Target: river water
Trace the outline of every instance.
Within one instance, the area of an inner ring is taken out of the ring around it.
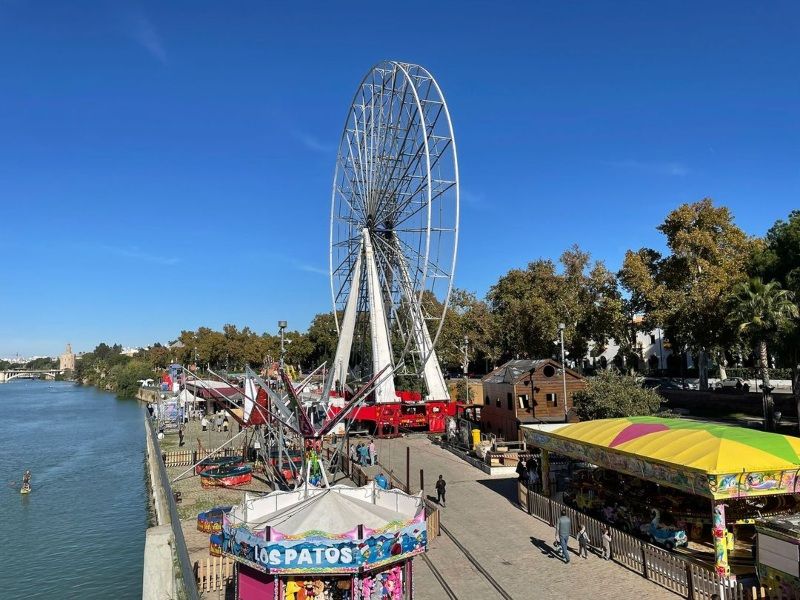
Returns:
[[[147,503],[145,479],[145,433],[141,406],[135,400],[119,400],[112,394],[66,382],[32,381],[14,381],[0,385],[0,467],[4,479],[0,494],[0,514],[3,518],[0,555],[0,598],[12,600],[19,598],[79,599],[112,598],[116,600],[141,598],[144,539],[147,522]],[[26,496],[19,493],[21,478],[26,467],[32,471],[32,492]]]

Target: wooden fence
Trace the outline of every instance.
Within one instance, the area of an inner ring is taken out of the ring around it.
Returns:
[[[241,456],[241,449],[231,448],[226,448],[216,452],[205,450],[182,450],[162,452],[162,458],[166,467],[181,466],[189,466],[194,464],[211,456],[220,457],[237,456]]]
[[[234,561],[228,556],[222,557],[211,557],[204,560],[196,561],[195,566],[196,577],[198,584],[198,591],[202,592],[222,590],[231,583],[233,576],[233,570]]]
[[[612,560],[685,598],[696,600],[711,600],[713,594],[718,594],[720,600],[748,600],[769,598],[764,588],[746,588],[732,579],[719,576],[714,572],[679,555],[665,550],[612,527],[611,550]],[[571,521],[571,535],[575,537],[581,525],[585,525],[590,539],[597,548],[602,538],[602,531],[607,525],[600,521],[533,491],[520,483],[518,487],[519,504],[522,509],[552,526],[556,524],[558,518],[564,510]]]

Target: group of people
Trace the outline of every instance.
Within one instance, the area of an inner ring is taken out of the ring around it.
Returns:
[[[377,458],[376,447],[373,439],[370,439],[369,444],[363,444],[360,442],[356,445],[350,447],[350,460],[362,466],[372,466],[377,464]]]
[[[227,416],[223,416],[222,413],[217,413],[213,418],[213,420],[208,418],[204,415],[201,419],[201,423],[202,431],[207,431],[209,427],[216,428],[216,432],[227,432],[229,429],[229,422]]]
[[[538,490],[540,481],[539,468],[538,461],[535,456],[531,456],[526,461],[520,460],[517,465],[516,471],[518,475],[518,480],[534,490]]]
[[[556,537],[555,546],[560,550],[561,558],[567,565],[570,561],[568,544],[571,531],[571,522],[566,510],[562,510],[561,514],[556,523],[555,530]],[[586,526],[581,524],[576,538],[578,542],[579,547],[578,556],[588,559],[588,552],[591,545],[591,541],[586,530]],[[601,534],[602,552],[602,558],[608,561],[611,557],[611,531],[608,526],[604,526]]]

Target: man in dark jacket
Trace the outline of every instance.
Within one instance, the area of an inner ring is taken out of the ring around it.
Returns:
[[[446,507],[445,501],[446,487],[446,483],[441,474],[440,474],[436,483],[435,486],[437,493],[437,503],[441,504],[442,506]]]

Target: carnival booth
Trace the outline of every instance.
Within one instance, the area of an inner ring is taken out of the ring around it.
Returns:
[[[797,511],[800,488],[800,439],[773,433],[711,422],[653,417],[630,417],[545,426],[523,425],[526,443],[541,450],[542,482],[551,482],[551,459],[553,454],[573,460],[564,489],[564,500],[616,526],[641,535],[668,548],[690,545],[702,551],[704,544],[713,554],[716,571],[721,575],[730,575],[729,552],[736,549],[736,556],[753,568],[751,549],[755,534],[754,523],[756,518],[768,515],[787,515]],[[551,486],[544,485],[544,493],[550,493]]]
[[[245,494],[245,501],[225,515],[223,520],[222,553],[236,560],[236,598],[240,600],[272,599],[285,600],[405,600],[413,598],[412,575],[412,557],[427,550],[427,535],[424,505],[421,494],[409,495],[397,490],[383,490],[371,482],[364,487],[333,486],[329,488],[304,487],[293,491],[276,491],[264,496]]]

